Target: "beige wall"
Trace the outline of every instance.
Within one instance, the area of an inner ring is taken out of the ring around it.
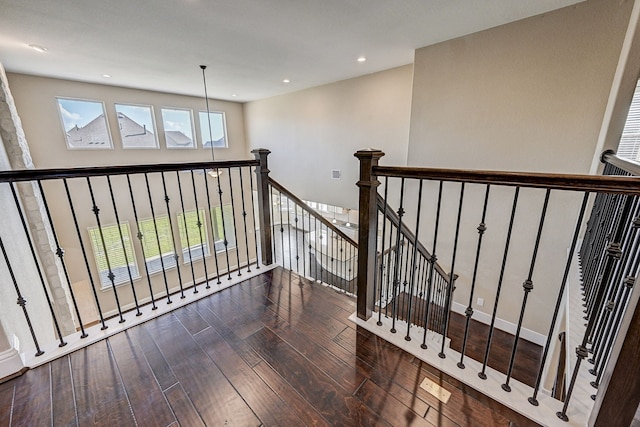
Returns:
[[[409,166],[571,173],[588,173],[632,6],[632,1],[591,0],[577,5],[417,50],[415,60],[408,162]],[[553,307],[580,201],[580,195],[565,195],[553,192],[534,276],[534,290],[530,296],[530,307],[525,317],[525,326],[544,334]],[[543,195],[538,191],[523,191],[520,197],[497,317],[516,323],[522,297],[522,283],[527,277]],[[501,264],[514,189],[493,189],[491,195],[476,296],[485,298],[485,305],[476,309],[490,313]],[[467,185],[456,270],[460,277],[455,299],[466,306],[473,269],[477,236],[475,228],[480,221],[484,188]],[[439,242],[439,258],[446,270],[450,270],[459,184],[445,198]],[[433,230],[422,230],[422,241],[431,242]],[[433,188],[426,198],[433,205],[435,197]]]
[[[353,154],[359,149],[370,147],[381,148],[387,153],[386,161],[391,164],[405,164],[408,138],[411,94],[412,65],[402,67],[280,96],[245,104],[245,116],[249,145],[253,148],[262,147],[271,149],[270,161],[271,175],[301,198],[328,203],[349,208],[357,208],[357,196],[358,164]],[[342,171],[342,180],[331,180],[331,172],[334,168]]]

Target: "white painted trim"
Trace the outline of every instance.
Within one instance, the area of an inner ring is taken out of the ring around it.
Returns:
[[[10,348],[0,353],[0,379],[8,378],[18,373],[24,369],[23,363],[19,353],[14,348]]]
[[[526,328],[521,328],[520,337],[538,345],[543,346],[546,344],[546,336]],[[503,319],[496,317],[494,326],[498,329],[513,335],[516,333],[517,325]],[[489,325],[491,324],[491,315],[474,309],[472,319],[476,320],[484,324]],[[456,302],[452,302],[452,311],[461,315],[465,315],[466,306]]]

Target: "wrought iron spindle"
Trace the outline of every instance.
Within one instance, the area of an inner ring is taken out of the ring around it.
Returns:
[[[272,187],[270,187],[269,195],[270,199],[270,204],[272,223],[271,225],[272,229],[272,234],[274,237],[272,240],[272,247],[273,253],[276,257],[277,260],[277,248],[276,241],[276,237],[275,239],[276,233],[275,234],[276,228],[275,220],[276,222],[276,217],[274,213],[274,206],[276,202],[274,200],[274,195],[275,189]]]
[[[179,171],[176,171],[176,177],[180,199],[180,203],[181,207],[185,238],[187,243],[187,250],[189,257],[189,262],[192,279],[192,282],[194,290],[194,294],[198,293],[196,280],[190,241],[188,229],[187,219],[185,207],[183,194],[181,184],[180,175]],[[196,216],[199,223],[200,220],[199,213],[196,209]],[[204,252],[203,257],[204,259]],[[184,254],[184,248],[183,251]]]
[[[286,199],[287,213],[287,240],[289,251],[289,270],[293,271],[292,258],[291,234],[291,224],[290,209],[289,198],[287,195]]]
[[[115,276],[112,270],[108,252],[105,241],[99,214],[100,210],[96,204],[93,189],[91,182],[90,177],[86,177],[92,205],[92,210],[95,216],[101,242],[102,248],[104,252],[106,264],[109,272],[108,277],[113,291],[119,317],[119,323],[125,323],[115,283]],[[116,227],[120,227],[119,223]]]
[[[601,283],[606,283],[610,276],[621,255],[620,241],[624,231],[624,225],[629,215],[633,198],[625,195],[623,208],[614,228],[614,232],[611,240],[607,248],[607,259],[603,271]],[[586,348],[588,339],[594,326],[595,318],[591,317],[588,321],[582,342],[576,349],[577,360],[574,369],[568,389],[566,398],[562,410],[556,414],[561,420],[568,421],[566,413],[572,394],[579,368],[583,359],[587,358],[588,352]],[[594,299],[594,307],[600,307],[603,301],[605,289],[605,286],[598,286]]]
[[[52,219],[48,203],[40,180],[37,180],[38,186],[45,210],[49,224],[50,224],[52,233],[56,247],[56,255],[58,256],[70,294],[75,313],[76,314],[81,331],[81,338],[85,338],[88,336],[84,328],[74,291],[73,289],[64,257],[64,250],[61,248],[55,226]]]
[[[224,234],[224,238],[223,242],[227,267],[227,279],[230,280],[232,279],[231,274],[231,270],[229,254],[228,247],[228,232],[225,219],[223,201],[223,191],[221,185],[220,172],[218,168],[216,168],[216,174],[218,178],[217,183],[218,192],[222,226]]]
[[[176,271],[178,275],[178,279],[181,295],[181,299],[185,298],[183,281],[181,272],[180,257],[178,254],[178,248],[182,246],[178,244],[173,225],[173,221],[170,206],[170,198],[168,194],[164,172],[161,172],[161,178],[163,187],[165,206],[169,223],[169,227],[171,231],[172,244],[174,252],[174,257],[176,265]],[[145,173],[145,180],[149,202],[152,214],[152,218],[154,218],[154,228],[157,237],[158,234],[155,217],[150,187],[147,173]],[[163,274],[165,274],[164,265],[162,262]],[[158,241],[158,245],[160,245],[159,240]]]
[[[529,294],[533,289],[533,275],[541,237],[545,220],[551,190],[547,188],[542,210],[540,217],[538,229],[531,261],[529,271],[527,278],[523,284],[523,300],[521,306],[521,310],[517,326],[508,369],[506,376],[506,380],[502,387],[503,390],[510,392],[511,390],[509,383],[512,373],[519,339]]]
[[[438,356],[445,359],[446,355],[444,352],[449,325],[451,305],[452,305],[453,293],[455,288],[454,284],[455,278],[455,266],[457,251],[462,210],[464,197],[465,183],[462,181],[461,186],[459,200],[456,226],[455,233],[451,269],[449,275],[449,284],[444,310],[445,310],[444,317],[444,328],[442,336],[441,350]]]
[[[383,278],[384,270],[385,262],[384,264],[385,246],[385,238],[387,226],[387,205],[386,200],[388,200],[388,177],[385,177],[384,204],[382,208],[382,225],[383,223],[381,242],[381,246],[379,271],[380,279],[378,282],[379,293],[378,298],[378,318],[377,325],[382,327],[382,320],[381,322],[382,315],[383,293]]]
[[[133,191],[129,174],[126,174],[126,177],[135,220],[137,231],[136,235],[143,253],[145,273],[149,289],[152,306],[152,310],[156,309],[154,293],[152,287],[149,271],[146,260],[147,258],[147,254],[143,240],[143,235],[139,225],[140,224],[139,220]],[[158,251],[160,255],[161,265],[166,284],[166,275],[164,272],[164,262],[162,259],[162,252],[159,241],[158,233],[156,227],[156,235],[158,246]],[[155,228],[155,218],[153,217],[154,226]]]
[[[242,167],[238,168],[239,173],[241,201],[242,211],[242,217],[244,232],[246,253],[247,269],[248,274],[251,272],[250,263],[249,244],[248,239],[247,216],[245,200],[245,194],[243,180]],[[238,269],[240,270],[240,265],[238,265]],[[236,243],[237,241],[237,235],[236,237]],[[239,247],[237,250],[239,251]]]
[[[580,230],[584,216],[590,193],[585,191],[576,224],[564,271],[562,280],[558,292],[549,330],[541,359],[541,361],[537,376],[533,394],[528,400],[533,406],[538,406],[537,394],[538,394],[541,384],[544,368],[546,364],[551,342],[560,310],[565,289],[573,257],[577,243],[580,234]]]
[[[431,255],[429,277],[428,281],[426,301],[427,301],[425,316],[425,327],[423,337],[423,341],[421,345],[421,349],[427,349],[426,340],[427,333],[430,317],[429,318],[430,313],[433,284],[433,281],[435,266],[437,259],[436,253],[437,245],[437,238],[439,229],[439,225],[443,188],[443,181],[439,181],[439,187],[437,204],[435,225],[434,226],[434,236]]]
[[[285,256],[284,233],[284,228],[283,215],[282,211],[283,207],[282,192],[278,191],[279,209],[280,225],[281,247],[281,262],[283,267],[286,268],[285,260]]]
[[[92,292],[101,323],[101,330],[105,330],[108,327],[105,322],[96,289],[89,262],[78,223],[77,217],[66,178],[63,178],[63,182],[65,189],[69,205],[77,235],[85,265]]]
[[[517,205],[520,187],[518,185],[515,190],[512,206],[511,214],[507,234],[499,278],[494,303],[493,310],[485,352],[482,369],[478,376],[483,380],[487,378],[485,372],[488,361],[493,335],[501,290],[509,249]]]
[[[465,328],[460,360],[456,365],[461,369],[465,369],[464,360],[467,345],[470,323],[473,312],[473,306],[472,306],[475,295],[475,290],[479,261],[484,234],[487,230],[486,223],[486,216],[490,190],[490,184],[486,185],[481,221],[477,228],[478,232],[478,238],[475,257],[473,274],[472,279],[468,303],[468,305],[465,311],[466,319],[465,324]]]
[[[303,276],[307,277],[306,258],[304,255],[305,237],[306,236],[305,229],[305,220],[304,216],[305,214],[305,210],[301,207],[300,207],[302,219],[301,223],[302,225],[302,244],[301,246],[302,250],[302,254],[303,272]]]
[[[236,253],[238,274],[237,275],[238,277],[242,276],[240,265],[241,265],[240,260],[240,251],[238,243],[237,223],[236,220],[235,201],[233,191],[233,187],[231,173],[231,168],[229,168],[228,171],[230,197],[231,199],[232,214],[233,224],[233,228],[236,244]]]
[[[391,333],[395,333],[396,331],[395,327],[397,318],[398,294],[399,294],[398,289],[400,284],[401,264],[401,253],[396,250],[396,256],[393,282],[392,301],[392,327],[390,331]],[[405,178],[401,178],[400,195],[398,213],[398,232],[396,238],[396,248],[399,249],[401,238],[401,233],[400,233],[402,221],[404,214],[403,204],[404,196]]]
[[[254,225],[254,229],[253,231],[255,244],[256,256],[256,269],[260,269],[259,255],[260,251],[258,243],[257,222],[255,216],[256,208],[255,210],[254,192],[253,173],[251,173],[251,168],[249,168],[249,173],[251,194],[251,198],[252,216]],[[207,192],[208,195],[208,189]]]
[[[31,335],[33,341],[36,348],[35,356],[41,356],[45,352],[41,350],[26,307],[26,301],[23,297],[14,273],[7,253],[1,235],[0,237],[0,250],[2,251],[5,262],[17,295],[17,304],[21,307]]]
[[[121,244],[126,265],[127,265],[127,270],[132,291],[132,295],[134,300],[134,304],[136,309],[136,316],[142,315],[140,310],[134,283],[133,278],[124,240],[124,236],[121,229],[120,224],[119,216],[115,199],[112,186],[111,180],[109,175],[106,175],[107,181],[113,209],[116,221]]]
[[[206,238],[206,231],[203,233],[202,229],[204,225],[202,221],[204,218],[200,219],[200,211],[198,202],[194,171],[190,170],[191,179],[194,198],[194,202],[195,206],[198,231],[198,235],[200,242],[200,246],[202,254],[202,260],[204,272],[205,285],[205,289],[210,289],[208,269],[207,267],[206,256],[205,244]],[[206,181],[208,175],[204,173],[203,177]],[[195,280],[194,282],[194,294],[196,289]],[[208,250],[208,245],[206,247]]]
[[[412,305],[414,296],[413,292],[416,281],[416,266],[419,230],[421,213],[423,184],[423,180],[419,179],[418,201],[416,219],[416,223],[414,231],[413,251],[411,264],[410,287],[410,292],[408,308],[407,323],[407,332],[405,338],[406,342],[411,340],[410,333],[410,328],[412,321]]]
[[[213,253],[214,262],[216,273],[216,284],[219,285],[221,284],[220,277],[219,260],[218,262],[217,250],[215,244],[216,240],[215,229],[217,227],[211,226],[211,239],[213,248],[212,255]],[[205,189],[207,204],[208,212],[211,219],[212,226],[215,222],[214,218],[214,212],[212,208],[209,188],[207,176],[207,170],[203,168]],[[258,255],[257,239],[256,242],[256,261],[257,259]],[[252,194],[252,204],[253,202],[253,192]],[[219,236],[223,238],[224,240],[224,236]],[[219,207],[222,209],[222,206]]]

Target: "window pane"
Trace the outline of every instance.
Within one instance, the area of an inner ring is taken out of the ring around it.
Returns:
[[[101,282],[103,288],[111,286],[111,281],[109,278],[109,265],[114,276],[114,283],[118,284],[129,280],[129,276],[128,269],[130,269],[132,278],[139,278],[139,274],[134,254],[129,227],[128,223],[124,223],[119,225],[123,239],[121,240],[117,225],[107,226],[101,227],[104,240],[104,245],[100,235],[100,231],[98,227],[93,227],[89,229],[90,238]],[[126,257],[123,248],[123,240],[126,252]]]
[[[193,136],[192,114],[191,110],[162,108],[161,111],[163,121],[163,125],[166,143],[166,148],[195,148],[195,144]]]
[[[184,215],[180,212],[177,217],[181,244],[183,255],[185,262],[190,261],[190,259],[198,259],[203,257],[203,248],[205,256],[209,254],[206,227],[204,214],[204,210],[199,210],[198,212],[194,211],[188,212]]]
[[[236,247],[236,238],[233,225],[233,214],[231,205],[224,205],[222,209],[218,206],[212,208],[212,222],[214,230],[215,244],[214,244],[216,252],[224,251],[225,247],[224,243],[227,238],[227,245],[228,249]]]
[[[106,119],[104,105],[102,102],[57,98],[57,102],[68,148],[77,149],[108,149],[112,148],[112,144]]]
[[[138,225],[140,233],[142,233],[142,242],[147,270],[151,274],[162,271],[163,265],[165,269],[176,267],[176,261],[168,215],[156,218],[155,225],[153,219],[141,220]]]
[[[118,122],[123,148],[158,148],[157,140],[152,108],[151,106],[141,106],[133,105],[115,104]]]
[[[222,148],[227,147],[225,116],[223,112],[210,112],[209,114],[211,129],[209,129],[209,122],[207,119],[207,112],[200,111],[199,115],[201,135],[201,140],[203,144],[203,148],[210,148],[213,140],[213,147],[220,147]]]

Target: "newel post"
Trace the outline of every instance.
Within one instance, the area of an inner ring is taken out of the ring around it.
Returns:
[[[262,263],[265,265],[271,265],[273,262],[272,241],[271,210],[269,192],[269,173],[267,157],[271,152],[267,149],[259,148],[251,151],[254,155],[256,160],[259,160],[260,164],[256,169],[257,181],[258,210],[260,234],[261,252]]]
[[[371,317],[374,305],[374,287],[377,244],[377,188],[380,184],[372,170],[384,154],[381,150],[368,149],[358,151],[353,155],[360,160],[360,173],[359,180],[356,184],[359,188],[359,218],[357,276],[357,314],[359,318],[366,320]]]

